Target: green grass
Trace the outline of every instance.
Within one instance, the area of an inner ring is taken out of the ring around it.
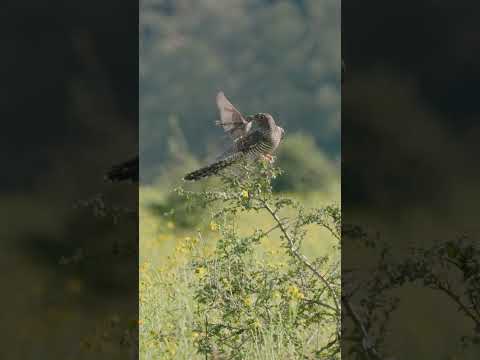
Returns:
[[[219,234],[210,228],[210,215],[206,210],[197,228],[181,228],[169,219],[151,210],[151,204],[161,202],[167,195],[151,187],[142,187],[140,192],[140,359],[206,359],[196,353],[196,340],[198,335],[192,328],[195,308],[194,291],[190,285],[197,280],[198,275],[184,266],[192,256],[192,252],[207,254],[211,253]],[[294,359],[294,346],[286,341],[279,341],[282,337],[287,338],[286,330],[279,328],[263,330],[263,341],[250,343],[247,349],[248,359]],[[327,254],[334,254],[333,258],[338,260],[340,254],[333,248],[334,241],[328,232],[317,226],[311,226],[302,247],[302,252],[311,258]],[[263,239],[254,256],[265,263],[274,264],[283,264],[287,257],[280,246],[279,231],[272,231],[267,239]],[[240,214],[237,223],[240,234],[250,234],[256,228],[269,229],[272,225],[271,219],[267,213]],[[338,190],[327,193],[312,193],[305,195],[287,194],[299,200],[307,207],[321,206],[340,201]],[[185,245],[195,242],[194,248]],[[315,340],[305,339],[306,343]],[[330,334],[325,332],[325,339]],[[282,217],[290,214],[283,213]]]

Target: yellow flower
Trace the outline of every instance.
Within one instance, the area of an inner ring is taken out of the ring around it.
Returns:
[[[251,295],[246,295],[248,296],[245,296],[243,300],[244,304],[248,307],[251,307],[253,304],[253,299]]]
[[[204,267],[200,267],[195,270],[195,274],[201,279],[206,276],[207,272],[207,269]]]
[[[218,231],[219,227],[219,225],[213,222],[211,222],[210,225],[210,230],[213,231]]]
[[[244,198],[248,198],[249,196],[249,192],[246,190],[244,190],[241,192],[241,196]]]
[[[193,331],[192,334],[192,338],[195,339],[199,337],[200,335],[197,331]]]
[[[258,328],[257,329],[262,327],[262,325],[260,321],[258,320],[260,319],[255,319],[254,323],[253,324],[254,328]]]
[[[221,281],[223,285],[226,290],[230,290],[232,287],[231,283],[230,282],[227,278],[222,278]]]
[[[291,299],[298,300],[303,299],[304,297],[304,295],[294,284],[287,289],[287,292]]]

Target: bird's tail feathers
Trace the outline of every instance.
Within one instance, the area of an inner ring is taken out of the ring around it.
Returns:
[[[184,180],[193,181],[199,180],[206,177],[217,174],[220,171],[228,167],[234,163],[238,160],[238,156],[233,155],[221,160],[192,172],[184,176]]]

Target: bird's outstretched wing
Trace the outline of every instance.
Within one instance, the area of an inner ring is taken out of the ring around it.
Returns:
[[[226,97],[223,92],[219,92],[216,99],[220,114],[220,120],[216,122],[216,124],[222,126],[225,132],[229,134],[232,138],[235,141],[244,136],[249,132],[251,127],[251,123],[245,119],[241,113],[236,109]]]

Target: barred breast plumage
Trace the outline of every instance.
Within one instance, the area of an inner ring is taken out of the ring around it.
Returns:
[[[220,110],[221,120],[216,123],[221,125],[227,133],[232,136],[233,142],[231,149],[215,162],[209,165],[185,175],[184,180],[195,181],[216,174],[220,171],[238,162],[243,159],[253,160],[264,157],[272,162],[272,155],[279,145],[284,135],[284,131],[281,127],[277,126],[271,114],[259,113],[249,117],[243,117],[239,111],[235,109],[222,93],[217,94],[217,104]]]

